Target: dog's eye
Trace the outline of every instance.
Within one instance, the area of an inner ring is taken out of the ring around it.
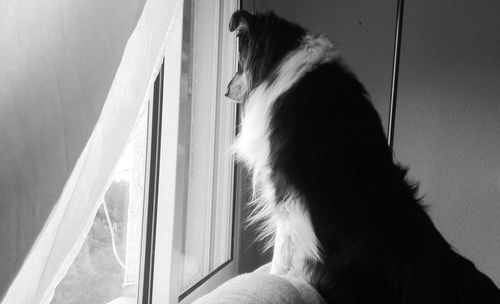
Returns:
[[[236,35],[239,39],[240,38],[246,37],[247,32],[245,31],[238,31]]]

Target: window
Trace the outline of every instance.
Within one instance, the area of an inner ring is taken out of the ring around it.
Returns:
[[[236,107],[222,96],[224,84],[220,83],[219,59],[219,33],[227,28],[222,29],[219,24],[220,2],[196,0],[192,2],[190,13],[191,29],[188,70],[188,91],[191,97],[184,100],[181,118],[184,123],[184,130],[179,141],[184,147],[184,161],[181,168],[186,179],[184,197],[183,237],[181,251],[180,290],[184,292],[231,258],[232,218],[232,207],[233,161],[229,151],[229,146],[235,132],[234,112]]]
[[[171,302],[189,302],[236,274],[237,257],[234,240],[238,238],[233,232],[233,226],[238,219],[233,205],[234,179],[234,161],[230,152],[230,146],[234,138],[236,127],[236,105],[223,96],[226,86],[236,69],[236,38],[227,31],[230,16],[237,8],[237,1],[215,1],[193,0],[184,2],[184,16],[177,29],[178,47],[165,50],[164,94],[158,126],[159,142],[157,157],[151,156],[159,162],[153,165],[158,172],[150,176],[157,179],[157,187],[150,190],[157,194],[155,211],[156,223],[151,229],[150,235],[154,241],[149,245],[150,255],[146,255],[145,269],[151,269],[152,274],[146,277],[143,287],[152,286],[142,298],[150,297],[155,304],[155,299],[167,299]],[[175,61],[170,58],[182,58],[182,65]]]
[[[57,287],[51,304],[67,304],[71,303],[86,304],[96,304],[107,303],[119,298],[135,299],[137,295],[139,276],[140,251],[144,197],[146,155],[147,141],[148,110],[148,102],[142,106],[137,121],[124,150],[113,172],[103,199],[100,203],[93,224],[79,253],[70,267],[66,275]]]
[[[225,88],[236,68],[236,40],[227,30],[230,15],[237,9],[237,0],[206,1],[202,0],[185,0],[183,15],[176,19],[169,34],[172,40],[165,51],[164,59],[148,98],[141,111],[127,145],[115,169],[82,249],[56,290],[52,303],[106,304],[139,303],[187,303],[237,274],[237,231],[232,227],[239,224],[234,202],[234,162],[230,150],[236,127],[236,105],[224,98]]]

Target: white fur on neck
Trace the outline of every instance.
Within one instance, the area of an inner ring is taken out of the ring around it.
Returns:
[[[331,61],[337,57],[337,53],[331,41],[321,36],[317,37],[306,35],[298,49],[290,53],[280,64],[276,79],[271,84],[264,82],[251,92],[242,119],[242,126],[233,148],[239,160],[243,161],[251,171],[253,175],[253,187],[254,199],[251,203],[253,208],[249,223],[260,223],[261,238],[269,238],[268,248],[272,246],[273,238],[275,238],[272,273],[295,272],[303,273],[305,259],[320,261],[320,248],[312,226],[309,213],[290,188],[290,199],[277,205],[275,197],[275,190],[270,180],[269,155],[270,151],[269,134],[270,110],[275,100],[289,89],[308,72],[315,68],[319,64]]]
[[[338,55],[331,41],[322,36],[314,36],[308,35],[303,38],[301,46],[286,57],[280,65],[278,75],[272,84],[265,82],[261,84],[250,93],[245,110],[242,116],[242,126],[233,148],[238,158],[246,163],[247,167],[251,169],[254,175],[254,188],[259,181],[259,176],[263,174],[268,163],[269,149],[269,130],[270,110],[275,100],[294,85],[297,81],[319,64],[334,60]]]

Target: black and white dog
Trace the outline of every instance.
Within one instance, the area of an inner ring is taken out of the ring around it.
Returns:
[[[243,103],[241,131],[234,146],[237,156],[252,171],[255,195],[253,221],[261,222],[263,235],[271,237],[274,248],[271,273],[302,277],[316,288],[328,303],[440,303],[495,303],[500,304],[500,291],[490,279],[476,269],[471,262],[454,252],[432,223],[416,195],[416,187],[405,180],[406,170],[395,164],[384,134],[382,124],[363,86],[342,62],[332,42],[323,36],[309,34],[301,27],[270,13],[252,15],[245,11],[237,11],[231,18],[229,29],[238,33],[240,54],[238,72],[230,82],[226,96]]]

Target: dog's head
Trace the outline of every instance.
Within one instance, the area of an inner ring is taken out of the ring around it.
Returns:
[[[285,56],[300,45],[301,41],[305,34],[305,30],[299,26],[278,17],[273,12],[252,14],[244,10],[240,10],[235,12],[232,16],[229,25],[230,32],[236,31],[238,39],[238,48],[239,54],[238,65],[238,69],[235,75],[228,85],[226,96],[238,102],[244,102],[255,88],[267,80],[272,80],[273,74]]]

